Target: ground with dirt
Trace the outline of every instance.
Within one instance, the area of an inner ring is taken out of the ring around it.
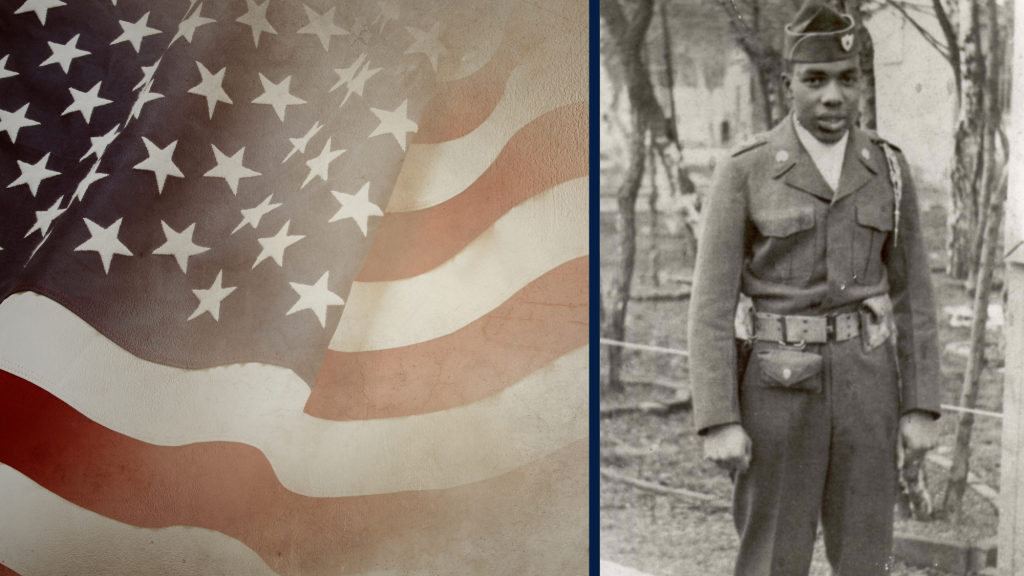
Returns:
[[[678,497],[655,494],[618,481],[602,480],[600,487],[601,557],[658,576],[714,576],[730,574],[738,540],[728,510]],[[601,466],[622,476],[713,495],[728,502],[732,486],[726,474],[701,459],[701,448],[687,409],[670,414],[631,412],[602,418],[600,432]],[[648,212],[639,215],[640,230],[634,292],[640,298],[629,305],[626,341],[686,350],[687,285],[693,258],[681,252],[679,238],[668,221],[653,225]],[[956,307],[972,308],[972,301],[959,282],[949,281],[941,271],[945,233],[945,201],[939,191],[924,191],[921,195],[926,244],[932,259],[934,285],[939,313],[942,354],[943,403],[957,405],[967,357],[962,353],[971,331],[956,314]],[[630,383],[622,394],[607,393],[603,365],[601,408],[672,399],[677,392],[663,385],[673,385],[688,394],[686,358],[648,352],[624,351],[623,379]],[[896,532],[975,541],[996,534],[998,519],[994,505],[969,488],[961,523],[942,518],[928,523],[898,520]],[[987,485],[998,490],[1001,420],[990,417],[975,418],[970,469]],[[1002,341],[998,327],[988,333],[989,366],[984,372],[977,408],[999,412],[1002,408]],[[601,277],[615,272],[617,261],[613,214],[601,213]],[[942,443],[936,454],[951,458],[957,415],[946,411],[941,419]],[[926,468],[934,500],[941,503],[947,471],[931,462]],[[819,541],[811,574],[825,576],[830,573]],[[941,575],[941,571],[896,565],[894,575]],[[992,303],[1001,304],[1000,292],[993,292]],[[615,192],[603,189],[602,197]]]

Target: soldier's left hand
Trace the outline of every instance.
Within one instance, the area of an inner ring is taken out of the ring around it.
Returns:
[[[912,411],[902,416],[900,422],[900,433],[902,442],[908,457],[918,457],[938,445],[938,424],[936,420],[931,414],[919,411]]]

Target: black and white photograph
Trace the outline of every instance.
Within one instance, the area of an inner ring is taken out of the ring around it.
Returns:
[[[592,131],[600,142],[600,310],[599,526],[601,574],[612,576],[939,576],[1024,574],[1024,399],[1021,395],[1024,335],[1024,207],[1021,168],[1024,50],[1015,47],[1015,0],[600,0],[600,118]]]

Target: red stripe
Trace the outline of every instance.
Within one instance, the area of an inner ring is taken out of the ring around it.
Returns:
[[[473,184],[456,196],[436,206],[417,211],[388,213],[383,218],[365,262],[357,278],[361,282],[393,280],[412,277],[432,269],[452,257],[514,206],[558,184],[589,174],[588,138],[589,134],[587,103],[578,103],[554,110],[537,118],[514,135],[493,163]]]
[[[322,419],[353,420],[406,416],[441,410],[470,403],[500,392],[551,361],[585,344],[588,339],[589,258],[580,257],[555,268],[522,289],[496,309],[452,334],[410,346],[369,352],[338,352],[329,350],[305,409],[308,414]]]
[[[458,80],[443,83],[437,86],[422,115],[413,142],[417,144],[439,143],[456,139],[470,133],[488,118],[502,97],[509,77],[519,61],[520,50],[505,36],[491,60],[476,72]]]
[[[310,498],[283,489],[265,457],[255,447],[231,442],[208,442],[176,447],[154,446],[112,431],[92,421],[41,388],[11,374],[0,373],[0,460],[64,499],[109,518],[140,527],[197,526],[221,532],[251,547],[274,570],[282,574],[345,574],[387,569],[441,573],[457,571],[500,574],[577,573],[585,564],[587,508],[587,441],[582,440],[507,474],[481,482],[450,489],[339,498]],[[526,553],[551,541],[563,542],[566,532],[580,535],[574,568]]]
[[[0,563],[0,576],[21,576],[12,569]]]

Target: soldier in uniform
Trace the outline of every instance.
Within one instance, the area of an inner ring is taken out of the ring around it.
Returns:
[[[893,513],[897,483],[897,441],[913,456],[936,445],[939,403],[938,342],[928,257],[923,247],[915,187],[905,160],[894,146],[854,125],[860,100],[859,47],[853,19],[819,2],[808,1],[786,28],[784,84],[792,101],[792,112],[771,131],[738,148],[718,167],[703,214],[690,311],[690,368],[696,426],[704,441],[705,457],[731,470],[735,481],[733,513],[740,540],[736,576],[807,575],[819,520],[823,530],[829,562],[837,576],[887,575],[891,564]],[[737,347],[736,310],[741,292],[753,301],[751,342]]]

